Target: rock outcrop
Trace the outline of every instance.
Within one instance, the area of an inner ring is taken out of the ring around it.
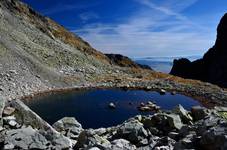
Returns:
[[[125,67],[140,68],[152,70],[149,66],[146,65],[142,65],[137,63],[133,61],[129,58],[125,56],[118,54],[105,54],[110,60],[111,64],[120,65],[118,66]]]
[[[173,68],[172,69],[170,73],[170,74],[178,76],[185,78],[196,79],[216,84],[222,87],[227,87],[227,42],[226,44],[227,38],[227,14],[225,14],[222,18],[218,26],[217,31],[217,37],[215,45],[204,55],[202,59],[197,60],[193,62],[189,61],[189,60],[184,58],[179,60],[174,60]]]

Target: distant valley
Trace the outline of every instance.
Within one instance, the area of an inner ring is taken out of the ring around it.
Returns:
[[[155,57],[144,57],[132,58],[134,61],[140,64],[147,65],[149,66],[154,70],[159,72],[168,73],[170,72],[173,65],[174,58],[175,59],[179,59],[184,57],[190,59],[188,60],[193,61],[201,58],[203,56],[185,56],[181,57],[177,56],[161,57],[157,57],[153,56]]]

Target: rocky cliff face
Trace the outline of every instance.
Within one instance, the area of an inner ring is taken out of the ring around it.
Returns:
[[[208,51],[203,57],[202,59],[191,62],[190,61],[186,59],[174,60],[174,64],[170,74],[175,75],[186,78],[197,79],[208,82],[216,84],[223,87],[227,87],[227,35],[227,14],[225,14],[221,20],[218,26],[217,31],[217,37],[215,45],[211,48]]]

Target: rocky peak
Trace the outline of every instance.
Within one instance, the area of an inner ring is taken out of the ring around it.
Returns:
[[[171,74],[185,78],[198,79],[204,81],[213,83],[223,87],[227,87],[227,61],[226,63],[227,57],[227,42],[226,44],[227,38],[227,14],[225,14],[222,18],[217,28],[217,38],[214,46],[208,50],[208,52],[204,55],[202,59],[191,62],[190,61],[186,59],[174,60],[174,63],[172,69],[170,73]]]

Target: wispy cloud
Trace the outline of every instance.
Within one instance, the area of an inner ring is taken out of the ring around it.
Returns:
[[[79,14],[79,18],[84,22],[89,21],[87,20],[98,19],[99,17],[99,15],[97,13],[91,12],[87,12]]]
[[[184,55],[188,54],[190,55],[195,53],[198,54],[198,50],[204,50],[212,45],[211,38],[212,40],[212,34],[205,28],[201,28],[199,24],[195,23],[182,14],[181,12],[196,2],[196,0],[172,0],[166,1],[162,3],[156,4],[149,0],[134,0],[143,6],[147,7],[147,9],[142,9],[136,12],[126,20],[123,22],[115,24],[108,24],[98,23],[86,25],[79,30],[71,30],[80,35],[91,43],[94,47],[107,53],[120,53],[131,56],[139,56],[156,55],[160,56],[165,55]],[[201,54],[204,51],[200,51]]]

